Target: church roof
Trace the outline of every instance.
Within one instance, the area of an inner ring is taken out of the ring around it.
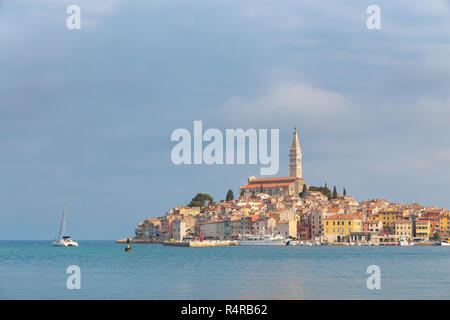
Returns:
[[[257,189],[261,187],[262,184],[263,188],[279,187],[288,186],[292,184],[294,182],[286,182],[284,183],[271,183],[253,184],[249,184],[245,186],[241,187],[241,189]]]
[[[253,179],[249,181],[249,184],[256,184],[267,183],[286,182],[293,182],[296,180],[303,180],[302,178],[296,177],[273,177],[271,178],[263,178]]]
[[[254,179],[250,180],[248,184],[240,188],[243,189],[253,189],[260,188],[262,184],[263,188],[281,187],[293,185],[294,182],[298,180],[303,181],[304,179],[297,177],[276,177],[272,178],[266,178]]]

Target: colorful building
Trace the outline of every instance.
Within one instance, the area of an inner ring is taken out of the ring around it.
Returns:
[[[403,238],[408,240],[413,239],[414,235],[414,233],[413,222],[408,220],[399,220],[394,223],[393,228],[394,234],[398,236],[401,240]]]
[[[391,208],[390,209],[383,211],[382,211],[378,214],[379,218],[379,219],[382,223],[385,230],[392,231],[392,228],[395,222],[399,220],[403,220],[403,212],[404,211]]]
[[[349,240],[351,232],[362,232],[363,216],[362,214],[337,214],[324,219],[324,235],[325,239],[329,242],[341,242]]]
[[[450,216],[450,211],[445,211],[447,212],[442,213],[440,217],[440,236],[443,237],[449,237],[450,233],[450,226],[449,222]]]
[[[429,240],[430,235],[431,231],[431,224],[429,220],[425,219],[420,219],[416,221],[415,233],[415,237],[416,239],[425,240]]]

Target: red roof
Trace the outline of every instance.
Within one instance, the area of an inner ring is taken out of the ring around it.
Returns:
[[[294,182],[287,182],[283,183],[268,183],[262,184],[263,188],[279,187],[288,186],[292,184]],[[257,184],[253,185],[249,184],[240,188],[243,189],[257,189],[261,187],[261,184]]]
[[[338,214],[331,216],[326,219],[341,220],[347,220],[360,219],[362,218],[362,214]]]
[[[249,181],[249,184],[257,183],[261,183],[275,181],[288,181],[303,180],[302,178],[296,177],[275,177],[271,178],[265,178],[253,179]]]

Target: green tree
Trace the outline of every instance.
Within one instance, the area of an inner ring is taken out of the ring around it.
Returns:
[[[230,201],[234,200],[234,195],[232,190],[230,189],[229,189],[226,196],[226,201]]]
[[[346,196],[347,194],[345,187],[343,189],[343,195]]]
[[[202,210],[208,203],[208,207],[209,206],[214,204],[213,197],[208,194],[200,193],[198,193],[191,201],[188,205],[188,207],[200,207]]]
[[[298,195],[301,197],[303,197],[307,191],[308,189],[305,183],[303,186],[302,192]]]
[[[433,239],[436,240],[440,240],[440,236],[438,231],[436,231],[433,236]]]
[[[327,196],[328,199],[331,199],[332,195],[331,190],[326,185],[323,187],[319,187],[311,186],[307,189],[310,191],[318,191],[322,193],[323,195]]]
[[[244,194],[244,190],[241,190],[240,193],[241,198]]]
[[[260,193],[264,193],[263,190],[263,186],[261,183],[260,189]]]
[[[333,191],[333,199],[336,199],[337,197],[337,193],[336,186],[334,186]]]

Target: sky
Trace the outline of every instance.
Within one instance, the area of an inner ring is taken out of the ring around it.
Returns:
[[[206,0],[202,1],[4,0],[0,2],[0,239],[50,240],[57,236],[64,201],[68,201],[68,229],[74,239],[118,239],[133,235],[138,223],[147,217],[162,216],[172,207],[187,204],[197,192],[209,193],[217,200],[224,199],[229,188],[236,196],[249,175],[259,175],[259,165],[173,165],[170,156],[174,143],[169,140],[176,128],[185,128],[192,132],[194,120],[202,120],[204,129],[266,128],[280,129],[280,176],[288,176],[288,151],[294,126],[298,129],[303,155],[303,174],[307,184],[343,187],[358,200],[382,198],[401,203],[417,203],[450,209],[450,1],[344,1]],[[66,28],[67,8],[72,3],[81,7],[81,30],[70,30]],[[368,30],[366,8],[374,3],[381,8],[381,30]]]

